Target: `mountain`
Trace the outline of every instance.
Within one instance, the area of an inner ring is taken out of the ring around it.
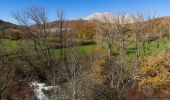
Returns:
[[[67,27],[73,29],[77,33],[81,34],[88,33],[97,34],[96,31],[96,24],[94,20],[97,20],[94,18],[99,18],[97,19],[101,21],[103,16],[107,16],[109,18],[113,18],[114,16],[110,13],[105,12],[103,13],[95,13],[83,18],[75,20],[68,20],[66,21],[67,25]],[[156,25],[156,26],[159,31],[160,25],[165,24],[163,25],[167,27],[165,28],[170,28],[167,25],[169,24],[170,26],[170,17],[168,16],[164,17],[155,18],[150,20],[146,20],[141,23],[141,24],[145,26],[152,25]],[[125,14],[125,20],[129,20],[130,21],[128,26],[129,26],[130,29],[133,28],[134,24],[135,25],[139,23],[134,23],[134,22],[131,16],[127,14],[126,16]],[[47,24],[49,29],[54,30],[58,29],[59,25],[58,27],[58,22],[56,21],[52,22],[51,22]],[[111,20],[113,23],[115,22]]]
[[[96,12],[98,13],[94,13],[83,18],[81,18],[82,20],[95,21],[95,20],[100,21],[104,21],[106,17],[107,19],[107,20],[111,22],[111,23],[115,23],[115,19],[118,20],[116,19],[122,20],[120,19],[121,17],[122,16],[118,16],[111,14],[113,13],[107,12]],[[127,22],[128,20],[128,23],[134,23],[133,18],[130,14],[125,14],[125,21]]]
[[[95,25],[95,23],[91,21],[79,19],[77,20],[66,20],[65,23],[67,26],[67,27],[72,28],[81,27],[88,26]],[[50,28],[55,28],[60,27],[58,25],[60,24],[56,21],[53,22],[51,22],[47,24],[47,27]]]
[[[98,13],[94,13],[83,18],[81,19],[86,20],[103,20],[103,17],[112,18],[114,16],[110,13],[108,12],[96,12]]]
[[[0,21],[0,39],[11,39],[16,40],[21,39],[25,37],[25,35],[22,31],[20,26],[18,25],[16,25],[12,23],[1,20]]]
[[[71,29],[72,32],[75,33],[81,37],[82,36],[83,38],[83,34],[85,37],[85,35],[89,35],[91,37],[96,34],[96,25],[93,21],[83,20],[67,20],[69,21],[65,21],[66,27],[66,28]],[[52,31],[54,30],[54,31],[58,30],[59,26],[59,23],[56,21],[52,22],[47,24],[48,28]]]

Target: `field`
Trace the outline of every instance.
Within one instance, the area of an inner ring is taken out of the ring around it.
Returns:
[[[168,39],[160,41],[160,46],[161,47],[157,48],[157,41],[154,41],[149,44],[146,43],[146,47],[145,52],[144,54],[144,49],[141,42],[140,44],[139,42],[138,48],[139,46],[140,52],[140,56],[143,57],[157,53],[158,51],[162,51],[166,50],[169,45],[167,44],[170,44],[170,40]],[[11,52],[15,53],[17,49],[19,49],[21,43],[26,42],[24,41],[26,40],[21,40],[15,41],[17,40],[12,40],[6,39],[4,42],[5,48],[6,46],[6,50],[7,52]],[[78,46],[77,49],[80,53],[80,55],[85,55],[90,51],[88,50],[92,51],[90,50],[96,50],[98,48],[103,48],[100,45],[96,44],[89,44],[91,45],[86,45]],[[133,43],[129,45],[128,45],[126,49],[126,53],[129,59],[133,59],[135,56],[135,52],[136,52],[135,48],[135,44]],[[60,49],[54,49],[56,53],[55,53],[57,56],[60,55]],[[26,41],[29,42],[27,39]]]
[[[162,51],[167,50],[170,43],[170,40],[168,39],[160,41],[160,46],[161,47],[157,48],[157,44],[159,44],[155,41],[152,42],[148,45],[146,42],[146,46],[145,53],[144,52],[144,48],[142,47],[142,43],[139,43],[139,45],[141,57],[143,57],[155,54],[156,53],[158,53],[158,51]],[[128,46],[128,50],[127,53],[130,58],[134,58],[135,54],[135,44],[130,44],[132,45]],[[147,48],[148,47],[148,50]]]

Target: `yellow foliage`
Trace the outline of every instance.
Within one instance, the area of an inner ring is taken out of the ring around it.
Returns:
[[[103,65],[106,61],[105,58],[106,56],[104,52],[107,52],[101,48],[98,49],[97,50],[96,48],[95,53],[98,57],[96,58],[100,58],[94,62],[94,65],[93,63],[91,69],[90,73],[94,80],[95,84],[101,85],[102,84],[105,82],[106,76],[104,73],[104,70]]]
[[[164,53],[160,53],[155,56],[151,56],[143,60],[140,65],[141,65],[140,71],[140,75],[141,81],[139,82],[139,86],[140,90],[149,89],[147,88],[153,89],[157,89],[157,91],[160,87],[162,85],[166,82],[170,81],[170,54]]]
[[[102,67],[101,66],[103,62],[104,64],[104,60],[99,60],[101,61],[97,61],[94,65],[92,69],[92,74],[95,80],[96,85],[97,84],[102,84],[105,80],[105,76],[101,73],[103,73]]]

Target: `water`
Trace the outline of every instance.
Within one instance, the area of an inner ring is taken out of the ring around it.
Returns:
[[[53,86],[47,86],[43,83],[39,83],[35,81],[36,82],[30,82],[30,86],[34,88],[34,91],[36,96],[38,100],[53,100],[49,98],[50,97],[46,95],[43,91],[44,90],[49,90],[53,88]]]

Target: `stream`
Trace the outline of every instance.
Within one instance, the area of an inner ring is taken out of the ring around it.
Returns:
[[[29,83],[30,87],[33,87],[35,94],[38,100],[57,100],[55,99],[57,98],[53,99],[43,92],[43,90],[47,90],[46,91],[50,90],[54,88],[53,86],[46,86],[46,84],[44,83],[40,83],[36,81],[35,82],[31,82]]]

